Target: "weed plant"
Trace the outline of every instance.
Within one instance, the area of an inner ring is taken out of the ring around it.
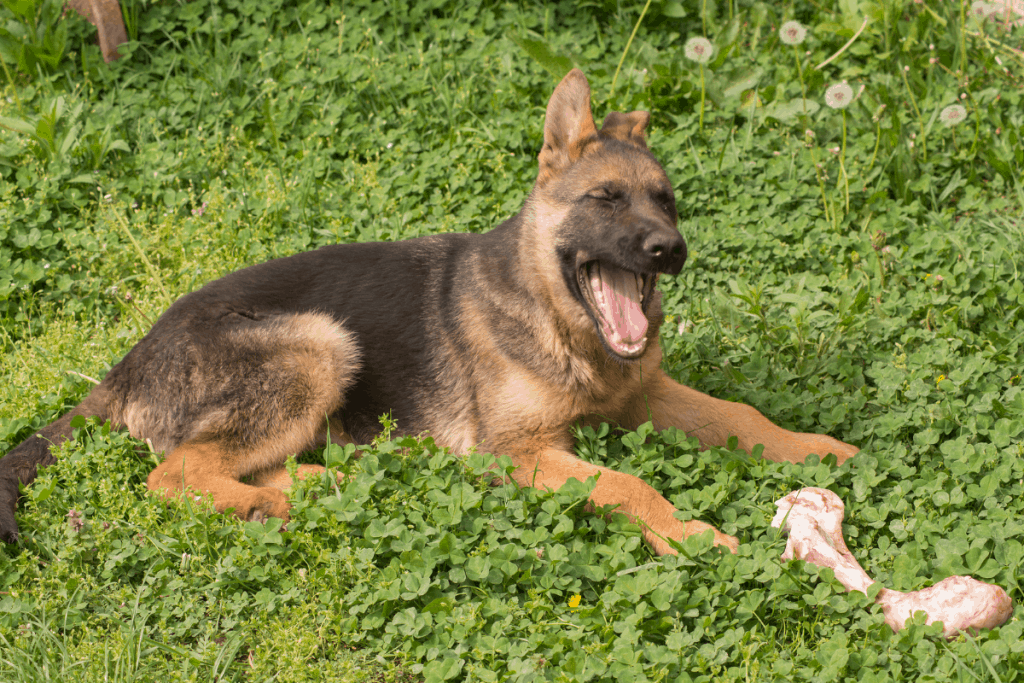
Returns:
[[[245,523],[212,512],[202,497],[171,505],[145,494],[154,454],[104,425],[86,424],[24,496],[21,543],[0,549],[0,681],[716,680],[1018,681],[1024,672],[1021,609],[1001,628],[947,642],[921,621],[894,635],[865,595],[845,592],[828,570],[778,559],[785,543],[769,525],[776,500],[797,486],[827,486],[847,502],[846,540],[863,567],[885,587],[916,590],[952,574],[969,574],[1005,587],[1019,606],[1024,568],[1024,180],[1023,29],[1007,3],[1001,13],[951,0],[765,3],[740,0],[561,3],[225,1],[126,2],[132,38],[119,62],[105,65],[84,21],[60,18],[50,0],[17,0],[0,9],[4,91],[0,108],[0,451],[6,451],[79,401],[174,298],[238,267],[330,243],[399,239],[444,231],[485,231],[517,210],[534,179],[546,100],[560,76],[578,64],[592,81],[597,117],[612,109],[653,111],[650,144],[672,177],[690,259],[678,278],[661,278],[668,320],[661,336],[670,375],[717,396],[753,404],[787,429],[824,431],[864,449],[852,463],[772,464],[730,448],[702,451],[681,432],[583,430],[577,437],[580,456],[644,477],[683,511],[742,539],[738,555],[723,555],[705,538],[689,538],[676,557],[654,558],[625,519],[584,512],[588,481],[552,493],[490,485],[492,457],[477,453],[461,459],[391,429],[371,446],[300,455],[350,474],[340,486],[329,477],[296,486],[292,522]],[[693,61],[683,48],[694,37],[713,46]],[[845,108],[829,107],[829,87],[844,83]]]

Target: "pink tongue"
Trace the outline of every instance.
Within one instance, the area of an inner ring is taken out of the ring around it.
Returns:
[[[593,290],[601,294],[596,297],[605,321],[609,323],[616,338],[607,340],[613,344],[617,342],[634,343],[641,341],[647,332],[648,322],[641,306],[639,289],[635,274],[605,265],[600,265],[599,278],[591,274]]]

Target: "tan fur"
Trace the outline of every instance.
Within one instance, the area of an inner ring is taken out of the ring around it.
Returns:
[[[255,487],[268,487],[280,490],[287,493],[291,489],[293,481],[286,467],[282,467],[255,473],[247,478],[247,483]],[[296,471],[296,478],[300,480],[327,472],[326,468],[320,465],[308,464],[299,464]]]

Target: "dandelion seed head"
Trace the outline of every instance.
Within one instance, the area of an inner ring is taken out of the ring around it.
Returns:
[[[967,112],[963,105],[955,104],[945,107],[940,114],[940,119],[943,124],[948,127],[952,127],[957,125],[961,122],[966,119]]]
[[[826,104],[833,109],[842,109],[848,106],[853,100],[853,92],[849,85],[844,82],[832,85],[827,90],[825,96]]]
[[[702,37],[692,37],[684,44],[684,54],[687,59],[702,64],[710,63],[714,50],[714,46],[710,41]]]
[[[786,21],[779,30],[780,40],[787,45],[799,45],[806,39],[807,29],[803,25],[796,21]]]

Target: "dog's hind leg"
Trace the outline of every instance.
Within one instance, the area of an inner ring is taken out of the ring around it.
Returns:
[[[210,495],[219,513],[232,509],[235,515],[246,520],[259,519],[269,517],[288,518],[288,497],[282,490],[263,486],[255,486],[242,483],[235,472],[240,454],[234,453],[228,444],[222,442],[190,443],[179,445],[149,476],[147,482],[149,489],[171,499],[178,498],[185,491],[197,495]]]
[[[338,411],[359,366],[356,340],[341,325],[324,315],[306,313],[251,321],[235,321],[227,334],[217,340],[216,348],[205,347],[191,374],[204,385],[190,394],[174,387],[169,391],[148,384],[125,409],[131,432],[143,438],[150,429],[172,442],[165,459],[148,477],[149,489],[173,499],[188,491],[211,496],[218,512],[232,509],[241,519],[288,518],[288,499],[282,489],[291,485],[283,464],[287,458],[325,440],[327,417]],[[169,394],[173,401],[166,414],[158,414],[162,401],[153,401]],[[188,431],[188,436],[175,444],[170,435]],[[314,466],[304,468],[306,475],[323,469]]]
[[[294,482],[286,466],[257,471],[245,478],[246,483],[259,487],[269,487],[288,492]],[[323,433],[317,435],[315,442],[307,449],[318,449],[326,446],[328,442],[340,447],[355,443],[345,431],[343,425],[337,419],[330,419]],[[301,464],[297,466],[296,477],[300,480],[324,473],[327,468],[317,464]],[[342,481],[343,475],[338,473],[338,482]],[[355,458],[361,453],[356,451]]]

